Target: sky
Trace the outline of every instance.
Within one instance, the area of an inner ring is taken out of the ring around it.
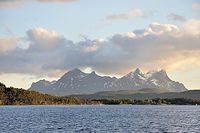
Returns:
[[[75,68],[79,68],[85,72],[95,71],[101,75],[107,75],[120,77],[139,67],[144,72],[154,70],[165,69],[171,79],[182,83],[189,89],[200,89],[200,0],[142,0],[138,1],[134,0],[57,0],[0,0],[0,81],[7,85],[26,89],[30,87],[31,83],[41,79],[56,80],[66,72]]]

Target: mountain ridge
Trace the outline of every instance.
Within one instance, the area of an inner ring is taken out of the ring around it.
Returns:
[[[158,89],[158,90],[154,88],[144,88],[146,89],[134,90],[128,90],[110,91],[99,92],[92,94],[88,94],[76,95],[72,95],[69,97],[75,97],[87,99],[135,99],[139,100],[150,99],[155,99],[159,98],[163,99],[167,99],[182,98],[187,99],[200,100],[200,90],[190,90],[182,92],[167,92],[167,91],[162,89]]]
[[[143,73],[138,67],[135,71],[131,72],[120,78],[105,76],[99,76],[96,72],[86,73],[83,72],[79,69],[76,68],[66,73],[59,79],[57,81],[51,82],[45,80],[41,80],[37,82],[32,83],[30,90],[33,90],[49,94],[63,96],[67,95],[80,94],[90,94],[102,91],[107,91],[128,90],[137,90],[145,88],[164,88],[172,92],[178,92],[185,91],[187,90],[183,84],[172,80],[169,78],[165,70],[156,71],[152,71],[145,73]]]

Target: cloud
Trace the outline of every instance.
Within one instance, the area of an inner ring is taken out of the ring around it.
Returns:
[[[125,20],[138,17],[147,17],[150,15],[146,13],[139,9],[135,9],[133,10],[132,10],[128,12],[119,14],[115,14],[107,16],[106,19],[109,20]]]
[[[49,31],[45,29],[41,28],[34,28],[36,29],[28,30],[27,33],[28,39],[30,43],[30,48],[28,48],[37,51],[37,50],[40,51],[47,51],[53,49],[57,47],[56,45],[61,39],[59,38],[59,34],[57,32],[53,31]]]
[[[55,2],[59,3],[62,2],[60,3],[67,2],[71,2],[80,1],[78,0],[37,0],[40,2]]]
[[[200,10],[200,3],[195,3],[192,5],[192,9],[196,10]]]
[[[16,45],[17,39],[13,37],[8,37],[10,38],[6,37],[8,38],[2,37],[0,37],[0,54],[2,54],[9,51],[16,49]]]
[[[163,68],[169,70],[184,69],[186,66],[191,65],[200,67],[199,59],[200,57],[200,47],[199,43],[200,37],[200,31],[195,27],[199,24],[199,20],[190,20],[184,23],[183,29],[178,27],[178,26],[170,24],[161,24],[157,22],[150,24],[147,28],[128,32],[125,34],[116,34],[113,36],[106,39],[98,39],[92,40],[88,39],[78,42],[74,42],[54,31],[52,31],[42,28],[37,28],[31,29],[26,32],[26,38],[28,47],[24,49],[17,47],[19,41],[15,41],[15,45],[9,45],[9,41],[0,42],[0,46],[4,46],[4,50],[0,52],[0,64],[1,62],[0,73],[23,73],[41,76],[57,76],[70,69],[77,68],[85,69],[89,68],[100,73],[123,75],[135,67],[139,67],[145,70]]]
[[[167,16],[168,20],[176,21],[185,22],[186,20],[187,19],[183,16],[176,14],[172,13]]]
[[[0,8],[14,7],[19,6],[25,3],[27,1],[23,0],[0,0]]]
[[[184,24],[184,28],[188,33],[189,34],[197,34],[198,36],[200,29],[200,18],[198,19],[192,19],[188,21]]]
[[[34,1],[45,3],[63,3],[66,2],[64,3],[69,2],[75,2],[80,0],[0,0],[0,8],[4,8],[17,7]]]

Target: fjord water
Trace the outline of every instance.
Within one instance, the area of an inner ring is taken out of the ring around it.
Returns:
[[[0,133],[9,132],[7,133],[16,132],[26,132],[30,133],[41,132],[106,132],[137,132],[135,133],[142,132],[200,132],[200,106],[177,106],[141,105],[107,105],[103,106],[87,105],[76,105],[72,106],[0,106]]]

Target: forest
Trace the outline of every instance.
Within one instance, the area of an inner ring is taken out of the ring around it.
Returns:
[[[187,99],[181,98],[165,99],[158,98],[154,99],[146,99],[142,100],[136,99],[95,99],[92,101],[96,101],[102,104],[111,105],[127,104],[136,105],[200,105],[200,100]]]

